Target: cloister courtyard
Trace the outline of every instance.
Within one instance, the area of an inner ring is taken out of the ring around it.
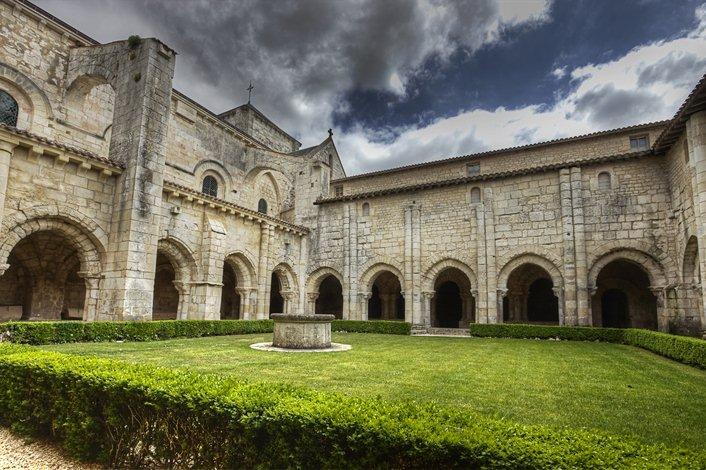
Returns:
[[[279,354],[251,350],[250,344],[271,340],[271,334],[242,335],[146,342],[75,343],[42,346],[47,350],[183,369],[203,374],[220,375],[252,382],[282,383],[388,401],[434,402],[440,405],[518,423],[545,425],[554,428],[576,429],[580,428],[633,438],[645,443],[700,450],[706,447],[706,372],[631,346],[593,342],[407,336],[349,333],[334,333],[332,340],[353,345],[352,351],[327,354]]]

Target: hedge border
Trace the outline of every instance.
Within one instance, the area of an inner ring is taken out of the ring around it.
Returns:
[[[161,320],[138,322],[93,322],[71,321],[14,322],[0,323],[0,341],[7,340],[14,343],[39,345],[46,344],[80,342],[131,341],[150,341],[177,338],[188,338],[272,332],[274,323],[270,320]],[[407,335],[411,333],[410,323],[390,321],[369,321],[333,320],[332,331]]]
[[[551,326],[519,324],[471,324],[469,327],[470,335],[480,337],[496,337],[538,339],[555,339],[581,341],[596,341],[625,344],[642,348],[662,356],[690,365],[706,369],[706,341],[697,338],[675,335],[643,329],[627,329],[588,327]]]
[[[703,468],[706,464],[706,453],[658,445],[643,444],[631,438],[581,430],[558,430],[543,426],[521,425],[432,404],[390,402],[284,385],[246,383],[235,379],[118,361],[42,351],[27,345],[0,344],[0,422],[20,433],[56,438],[72,457],[118,467],[303,468],[560,468]]]

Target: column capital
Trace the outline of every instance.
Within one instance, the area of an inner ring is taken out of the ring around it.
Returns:
[[[319,293],[317,292],[308,292],[307,295],[307,299],[310,301],[314,301],[318,299],[319,295]]]
[[[2,276],[5,272],[10,266],[10,265],[6,263],[4,264],[0,264],[0,276]]]
[[[429,300],[433,298],[435,296],[436,292],[434,291],[423,291],[422,294],[423,297]]]
[[[372,292],[360,292],[356,295],[358,295],[359,300],[369,300],[372,296]]]
[[[503,298],[507,296],[508,292],[508,289],[506,288],[501,288],[497,289],[498,298]]]

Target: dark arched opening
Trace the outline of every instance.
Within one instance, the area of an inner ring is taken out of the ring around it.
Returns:
[[[238,282],[236,274],[232,267],[226,262],[223,269],[223,283],[221,297],[220,319],[240,319],[240,297],[236,290]]]
[[[336,318],[342,318],[343,304],[342,287],[340,282],[334,275],[329,275],[319,284],[319,291],[315,306],[315,314],[332,314],[336,316]]]
[[[656,299],[649,289],[650,285],[649,277],[643,268],[634,262],[622,258],[609,263],[601,269],[596,281],[596,293],[592,301],[593,309],[593,322],[595,326],[658,329]]]
[[[176,273],[168,257],[158,251],[155,275],[153,301],[153,311],[152,318],[155,320],[172,320],[177,318],[177,314],[179,302],[179,293],[174,284],[176,277]]]
[[[82,319],[86,294],[85,281],[79,276],[80,262],[77,252],[66,237],[60,233],[52,231],[42,231],[31,234],[19,242],[10,253],[8,260],[9,267],[0,279],[0,321],[9,320],[35,320]]]
[[[284,300],[281,293],[281,284],[279,278],[277,274],[273,272],[271,276],[270,301],[269,313],[283,313],[284,305]]]
[[[503,321],[509,323],[526,323],[559,324],[559,304],[558,299],[553,289],[554,285],[551,277],[545,269],[535,264],[526,263],[514,269],[508,278],[507,285],[507,294],[503,300]]]
[[[401,320],[405,320],[405,301],[401,291],[401,285],[399,279],[392,273],[388,271],[383,271],[376,276],[371,291],[371,297],[368,302],[368,319]]]
[[[441,284],[437,289],[435,295],[435,312],[436,324],[433,326],[449,328],[458,328],[463,312],[463,304],[460,293],[460,289],[456,283],[448,281]]]

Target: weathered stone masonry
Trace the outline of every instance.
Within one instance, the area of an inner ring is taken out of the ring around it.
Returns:
[[[705,325],[706,297],[700,274],[705,267],[706,201],[706,82],[701,81],[672,120],[347,177],[331,135],[315,146],[306,148],[249,103],[216,115],[171,87],[176,53],[155,38],[99,44],[24,0],[0,0],[0,98],[18,113],[2,111],[0,129],[0,319],[64,319],[107,320],[266,318],[275,311],[333,313],[342,318],[406,320],[419,327],[465,328],[469,323],[528,322],[571,325],[633,326],[700,335]]]

